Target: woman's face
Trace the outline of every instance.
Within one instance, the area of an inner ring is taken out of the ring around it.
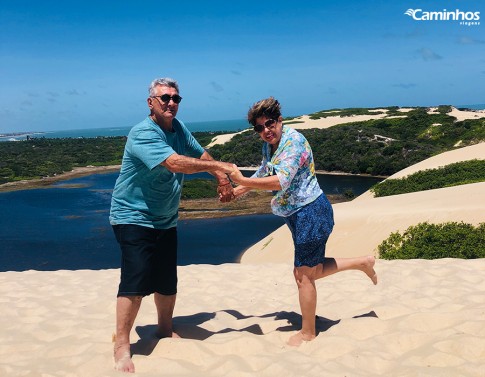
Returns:
[[[282,133],[282,118],[275,119],[269,118],[265,116],[262,116],[256,119],[256,124],[254,127],[263,141],[264,141],[275,147],[278,146],[281,139]]]

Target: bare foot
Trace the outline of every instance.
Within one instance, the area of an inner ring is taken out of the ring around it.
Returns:
[[[290,337],[288,341],[287,342],[288,345],[296,347],[300,346],[303,342],[305,342],[312,341],[317,336],[313,335],[306,335],[299,331],[299,332]]]
[[[372,281],[374,285],[376,285],[378,281],[377,279],[377,275],[373,267],[374,267],[375,263],[375,259],[374,257],[369,255],[365,257],[366,259],[365,263],[362,264],[362,271],[367,274],[367,275]]]
[[[130,350],[130,346],[119,346],[115,345],[114,354],[115,367],[114,365],[115,370],[127,373],[135,373],[135,368],[131,358]]]

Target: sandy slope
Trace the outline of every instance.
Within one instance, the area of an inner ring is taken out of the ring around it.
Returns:
[[[445,260],[379,261],[377,271],[380,277],[379,285],[375,286],[360,273],[346,272],[317,282],[319,297],[317,310],[319,335],[314,341],[296,348],[285,346],[285,341],[298,328],[300,320],[296,289],[289,264],[240,265],[232,264],[218,266],[196,265],[181,267],[179,293],[175,316],[176,330],[185,338],[156,340],[153,336],[156,314],[151,298],[145,299],[135,325],[132,340],[137,376],[269,376],[482,376],[485,365],[485,303],[482,295],[485,290],[485,260]],[[113,370],[111,337],[114,325],[116,284],[119,270],[102,271],[10,272],[0,274],[0,309],[2,316],[0,335],[0,375],[39,377],[61,376],[72,377],[120,376]]]

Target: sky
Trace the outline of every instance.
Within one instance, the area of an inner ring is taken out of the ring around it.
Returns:
[[[244,119],[249,108],[256,101],[273,95],[282,105],[283,116],[296,116],[326,109],[356,107],[462,105],[485,104],[485,2],[481,0],[434,1],[424,0],[268,1],[259,0],[229,1],[142,1],[0,0],[0,133],[133,126],[148,115],[147,100],[149,82],[158,77],[171,77],[178,81],[182,98],[177,117],[186,122]],[[462,25],[459,21],[422,19],[426,12],[444,12],[445,9],[479,16],[479,25]],[[417,19],[404,13],[413,10]]]

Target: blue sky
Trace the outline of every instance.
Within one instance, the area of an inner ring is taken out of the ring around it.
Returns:
[[[485,2],[476,0],[444,1],[401,0],[393,1],[217,1],[60,1],[0,0],[0,132],[35,131],[104,127],[126,127],[136,124],[148,114],[146,105],[147,87],[153,78],[169,76],[178,80],[182,97],[178,118],[188,122],[244,118],[251,103],[271,95],[281,100],[284,116],[294,116],[331,108],[396,106],[429,106],[441,104],[465,105],[485,102]],[[403,13],[409,9],[428,11],[449,11],[480,12],[480,25],[465,26],[456,21],[418,21]]]

